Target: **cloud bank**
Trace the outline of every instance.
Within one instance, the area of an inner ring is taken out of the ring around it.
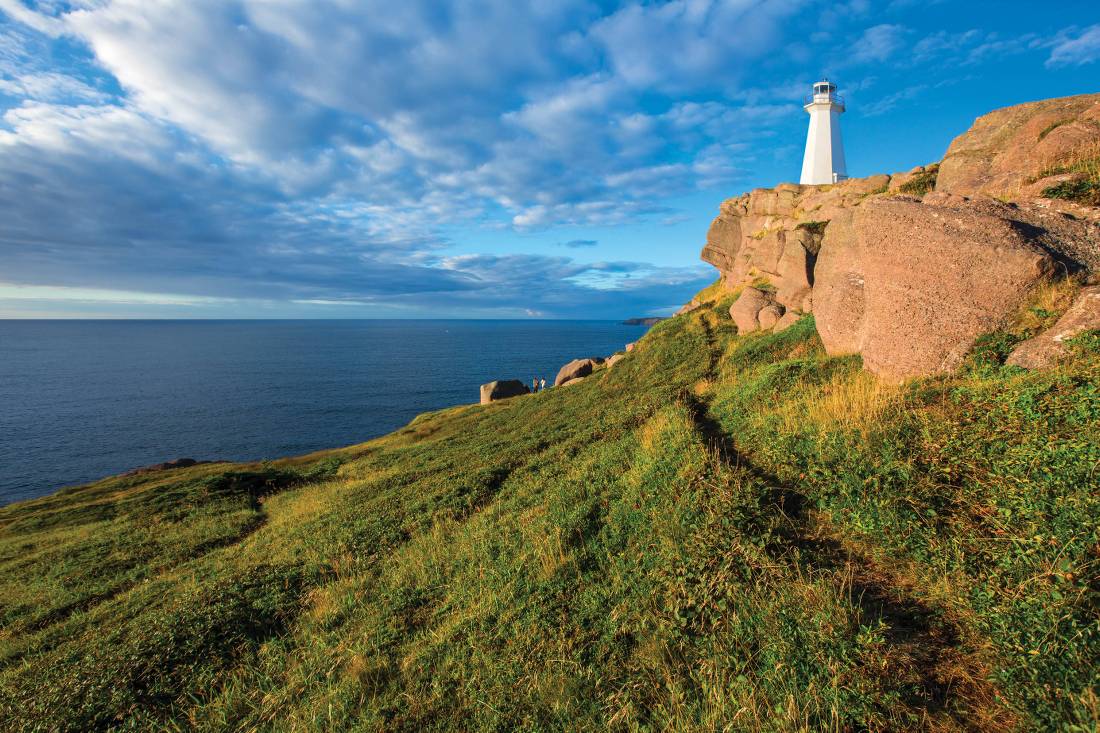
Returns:
[[[672,199],[738,182],[781,120],[799,119],[797,99],[763,91],[757,71],[789,76],[774,53],[781,47],[789,65],[836,53],[809,32],[825,24],[852,23],[853,50],[835,65],[883,64],[916,38],[899,23],[878,22],[867,0],[831,4],[806,0],[692,0],[637,2],[475,0],[394,2],[330,0],[0,0],[0,282],[12,285],[180,294],[195,298],[351,305],[429,314],[518,315],[531,311],[565,316],[649,313],[679,304],[710,276],[706,267],[654,266],[644,252],[629,260],[599,261],[598,228],[641,221],[675,221]],[[455,231],[462,232],[462,249],[477,251],[478,232],[511,231],[517,238],[565,227],[587,231],[564,242],[581,260],[538,253],[456,254]],[[1051,64],[1082,64],[1094,57],[1095,26],[1052,48]]]

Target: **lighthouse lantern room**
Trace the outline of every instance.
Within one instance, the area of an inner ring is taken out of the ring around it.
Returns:
[[[810,116],[809,128],[800,183],[814,185],[834,183],[847,178],[846,165],[838,116],[845,111],[845,102],[837,93],[837,86],[826,79],[813,85],[813,93],[806,98],[804,108]]]

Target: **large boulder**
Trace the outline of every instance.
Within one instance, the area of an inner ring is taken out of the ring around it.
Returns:
[[[480,404],[484,405],[495,401],[530,393],[530,388],[521,381],[512,379],[514,380],[501,380],[495,381],[482,385],[480,389]]]
[[[1030,369],[1051,367],[1067,354],[1066,341],[1086,331],[1100,329],[1100,285],[1083,288],[1065,314],[1050,328],[1036,336],[1022,343],[1010,354],[1006,363]]]
[[[760,324],[758,317],[761,310],[770,303],[766,293],[754,287],[745,287],[741,294],[729,309],[729,314],[736,325],[739,334],[744,334],[759,330]]]
[[[838,214],[828,226],[816,264],[813,308],[818,332],[830,353],[857,353],[862,349],[865,308],[863,242],[855,230],[852,209]]]
[[[937,191],[924,196],[923,203],[950,209],[964,209],[1010,221],[1036,244],[1049,252],[1070,272],[1076,272],[1083,269],[1095,273],[1100,271],[1100,222],[1083,219],[1051,207],[1047,201],[1040,200],[1023,203],[1009,203],[985,197],[972,198]]]
[[[1017,201],[1026,201],[1042,195],[1045,190],[1065,180],[1067,164],[1083,156],[1095,158],[1098,154],[1097,144],[1100,140],[1100,93],[1039,101],[1000,109],[979,117],[968,131],[952,142],[941,164],[935,191],[967,196],[979,195]]]
[[[978,336],[996,328],[1025,302],[1032,288],[1055,271],[1055,260],[1019,222],[988,214],[975,207],[930,206],[911,200],[879,199],[851,212],[844,220],[834,219],[827,232],[815,276],[814,310],[819,332],[829,354],[860,352],[867,370],[894,380],[950,370],[959,364]]]
[[[605,360],[601,357],[592,357],[590,358],[576,359],[564,365],[559,371],[554,382],[554,386],[560,386],[572,380],[585,377],[592,373],[593,369],[597,366],[602,365]]]
[[[769,304],[762,308],[759,312],[757,316],[760,328],[764,330],[772,329],[777,324],[784,313],[783,306],[776,304]]]

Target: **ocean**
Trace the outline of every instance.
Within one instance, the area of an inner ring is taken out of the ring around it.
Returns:
[[[36,497],[138,467],[177,458],[255,460],[275,458],[358,443],[391,432],[422,412],[478,401],[480,384],[496,379],[545,377],[550,383],[561,365],[576,357],[610,354],[642,336],[645,328],[604,321],[310,320],[296,321],[27,321],[0,321],[0,504]]]

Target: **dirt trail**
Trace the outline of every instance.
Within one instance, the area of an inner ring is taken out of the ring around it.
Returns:
[[[846,533],[818,512],[807,509],[807,496],[754,464],[750,457],[738,450],[734,436],[727,434],[712,413],[707,395],[691,391],[681,396],[695,423],[724,463],[748,472],[770,489],[770,500],[785,519],[781,540],[773,551],[777,559],[832,577],[864,615],[866,627],[882,624],[887,645],[882,658],[884,675],[906,682],[912,692],[903,702],[918,719],[912,730],[931,731],[1006,731],[1016,729],[1017,718],[1003,707],[973,644],[967,644],[965,632],[952,619],[948,612],[921,598],[912,581],[893,568],[904,568],[904,563],[890,564],[891,568],[866,556],[846,538]],[[716,380],[721,356],[710,314],[701,314],[710,352],[707,379]]]

